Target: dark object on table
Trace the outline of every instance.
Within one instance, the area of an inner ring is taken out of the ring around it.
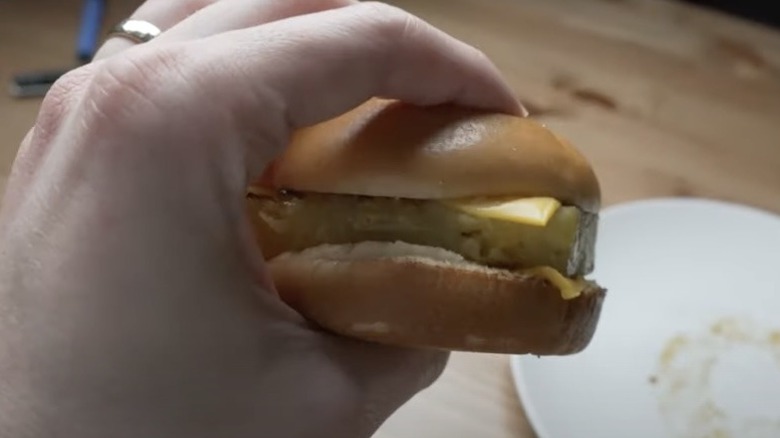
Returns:
[[[14,76],[9,86],[9,91],[10,95],[17,98],[34,97],[39,97],[45,95],[53,83],[57,81],[63,74],[67,73],[68,69],[63,69],[59,70],[35,71],[21,73]]]
[[[764,0],[682,0],[685,2],[714,9],[773,27],[780,27],[780,10],[773,2]]]
[[[77,36],[75,55],[78,66],[90,62],[98,47],[105,7],[105,0],[84,0],[81,15],[81,21]],[[46,94],[51,86],[64,74],[68,72],[70,68],[50,70],[25,72],[14,75],[9,86],[9,93],[15,98],[40,97]]]

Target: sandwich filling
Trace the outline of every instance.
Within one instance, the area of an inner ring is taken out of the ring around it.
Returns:
[[[297,252],[323,245],[357,244],[363,242],[405,242],[410,244],[440,248],[457,254],[466,260],[483,266],[525,272],[543,277],[558,288],[564,298],[575,298],[585,286],[584,276],[593,270],[594,248],[598,216],[573,206],[562,205],[556,200],[549,198],[428,200],[266,190],[254,187],[249,194],[257,227],[262,234],[262,249],[265,257],[269,259],[286,252]]]

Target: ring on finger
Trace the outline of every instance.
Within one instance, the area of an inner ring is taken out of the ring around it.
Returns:
[[[108,36],[110,37],[117,36],[126,38],[137,43],[144,43],[150,41],[159,35],[160,35],[161,31],[156,25],[144,20],[126,19],[117,24],[111,31]]]

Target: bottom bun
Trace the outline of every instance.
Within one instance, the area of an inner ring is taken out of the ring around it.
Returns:
[[[558,289],[541,276],[486,267],[469,262],[459,255],[442,249],[401,243],[366,242],[353,245],[323,245],[295,253],[285,253],[268,262],[276,287],[283,300],[309,320],[332,332],[361,340],[399,346],[433,348],[449,350],[514,354],[557,355],[571,354],[584,350],[594,335],[606,291],[591,281],[579,297],[563,300]]]

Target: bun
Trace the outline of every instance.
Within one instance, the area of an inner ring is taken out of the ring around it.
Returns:
[[[390,100],[374,99],[339,117],[298,131],[294,134],[288,147],[264,176],[262,184],[275,188],[301,191],[388,197],[427,199],[457,198],[479,196],[549,196],[591,212],[599,211],[601,197],[599,183],[588,161],[573,147],[540,124],[530,119],[510,115],[482,112],[451,106],[417,107]]]
[[[324,245],[299,252],[280,255],[269,262],[272,277],[282,297],[288,304],[310,320],[330,331],[358,339],[400,346],[425,347],[453,350],[515,354],[561,355],[579,352],[588,345],[595,332],[606,290],[591,283],[577,299],[564,300],[557,289],[541,277],[486,267],[471,263],[454,253],[441,249],[401,243],[366,242],[354,245]]]

